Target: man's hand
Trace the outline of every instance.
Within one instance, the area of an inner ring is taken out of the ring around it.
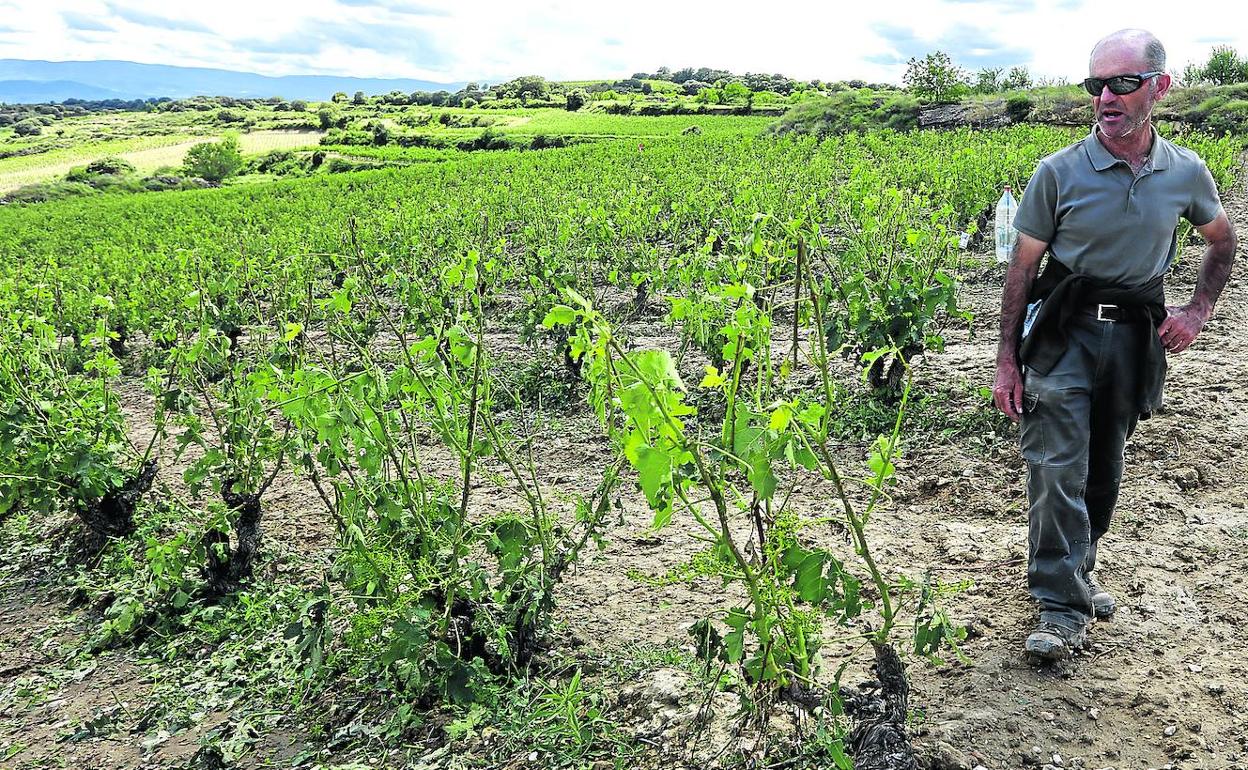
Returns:
[[[1196,289],[1192,301],[1184,306],[1167,306],[1168,316],[1158,328],[1158,333],[1166,350],[1173,353],[1181,352],[1190,346],[1211,316],[1216,302],[1230,275],[1236,248],[1236,234],[1225,212],[1220,212],[1212,221],[1195,228],[1208,244],[1198,274]]]
[[[1158,328],[1158,333],[1166,350],[1173,353],[1180,353],[1190,346],[1208,320],[1209,314],[1193,304],[1181,306],[1167,306],[1168,316]]]
[[[994,404],[1015,423],[1019,421],[1023,408],[1023,383],[1021,373],[1017,364],[1011,361],[1004,361],[998,363],[993,391]]]

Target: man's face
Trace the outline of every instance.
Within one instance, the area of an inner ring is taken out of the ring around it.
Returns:
[[[1114,94],[1106,86],[1092,99],[1095,116],[1103,136],[1112,139],[1121,139],[1136,133],[1150,118],[1154,104],[1165,94],[1170,84],[1170,75],[1162,74],[1148,80],[1136,91],[1126,94]],[[1092,59],[1089,73],[1091,77],[1103,79],[1119,75],[1134,75],[1150,70],[1141,53],[1130,46],[1109,44],[1098,50]]]

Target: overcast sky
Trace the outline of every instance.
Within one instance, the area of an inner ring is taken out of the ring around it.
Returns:
[[[1168,48],[1170,69],[1178,74],[1187,62],[1206,58],[1213,45],[1229,43],[1248,55],[1248,28],[1230,3],[1209,1],[1108,3],[1091,0],[892,0],[888,2],[681,2],[677,0],[629,0],[625,2],[385,0],[0,0],[0,58],[59,60],[113,59],[187,66],[209,66],[271,75],[320,74],[496,82],[526,73],[557,79],[619,77],[660,67],[706,66],[731,70],[777,72],[795,77],[899,82],[908,58],[941,48],[969,72],[988,66],[1028,65],[1034,76],[1077,80],[1085,76],[1088,49],[1103,34],[1128,25],[1153,29]]]

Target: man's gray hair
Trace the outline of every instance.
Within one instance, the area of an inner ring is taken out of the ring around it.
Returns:
[[[1141,49],[1149,71],[1165,71],[1166,65],[1166,51],[1160,40],[1150,32],[1140,29],[1124,29],[1110,34],[1098,41],[1092,50],[1090,58],[1095,56],[1097,51],[1101,46],[1111,42],[1128,42],[1133,43]]]

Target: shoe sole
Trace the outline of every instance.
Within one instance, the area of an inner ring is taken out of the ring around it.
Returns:
[[[1103,601],[1101,602],[1093,601],[1093,613],[1095,618],[1099,620],[1105,620],[1111,618],[1115,613],[1117,609],[1116,602],[1111,597],[1107,602]]]
[[[1024,648],[1026,653],[1034,658],[1046,661],[1059,661],[1071,658],[1075,650],[1082,649],[1087,645],[1086,633],[1081,634],[1076,638],[1069,640],[1055,634],[1037,631],[1032,633],[1027,639]]]

